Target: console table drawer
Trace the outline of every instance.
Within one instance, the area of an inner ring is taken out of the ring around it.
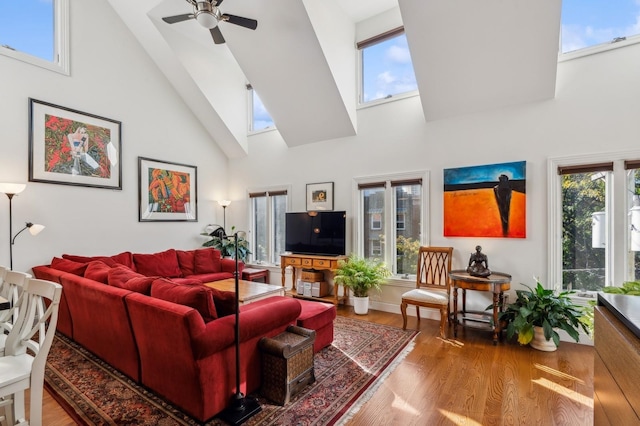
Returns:
[[[313,259],[313,265],[311,266],[325,268],[330,268],[332,267],[332,263],[336,263],[330,260],[320,259]]]
[[[307,258],[303,258],[302,261],[302,266],[309,267],[313,266],[315,265],[315,261],[311,259]]]
[[[285,258],[284,263],[285,265],[298,266],[302,266],[302,261],[305,259],[297,258]]]

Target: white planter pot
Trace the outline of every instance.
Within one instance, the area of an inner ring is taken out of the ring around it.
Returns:
[[[359,315],[365,315],[368,313],[369,303],[369,297],[357,297],[353,296],[354,303],[354,312]]]
[[[534,326],[534,339],[530,342],[530,346],[538,350],[551,352],[552,351],[556,351],[557,347],[552,339],[548,340],[545,339],[544,332],[542,327]]]

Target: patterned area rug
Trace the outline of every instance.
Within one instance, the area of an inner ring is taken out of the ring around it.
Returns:
[[[245,425],[339,425],[345,423],[373,393],[385,378],[411,349],[417,332],[339,316],[335,322],[335,334],[334,343],[314,356],[316,382],[306,387],[285,406],[274,405],[257,395],[263,410],[248,421]],[[137,384],[75,343],[57,334],[49,354],[45,375],[45,384],[49,390],[78,424],[93,425],[201,425],[198,421],[192,418],[144,387]],[[214,418],[205,425],[225,425],[222,421]]]

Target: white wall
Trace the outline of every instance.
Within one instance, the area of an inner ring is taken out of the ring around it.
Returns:
[[[122,251],[153,252],[170,248],[196,248],[203,242],[199,234],[207,223],[222,221],[222,211],[213,200],[226,198],[227,160],[121,21],[105,0],[71,3],[71,76],[64,76],[0,55],[0,182],[28,182],[28,98],[32,98],[122,121],[122,155],[123,187],[122,191],[39,183],[28,183],[26,190],[13,200],[13,225],[14,233],[28,221],[44,224],[47,228],[35,238],[25,232],[17,239],[13,252],[15,270],[27,270],[36,265],[46,263],[63,253],[84,254],[114,254]],[[193,165],[198,167],[198,222],[138,222],[138,156]],[[0,199],[0,264],[9,265],[8,240],[8,199],[2,195]],[[90,16],[100,19],[84,19]]]
[[[335,210],[346,210],[352,220],[352,184],[353,177],[427,169],[431,175],[429,223],[430,244],[455,247],[454,268],[464,268],[476,244],[481,244],[492,269],[513,274],[512,290],[521,283],[534,284],[533,275],[547,283],[547,193],[546,162],[548,157],[637,149],[639,145],[640,119],[640,46],[636,45],[558,64],[557,98],[550,101],[539,102],[501,110],[425,123],[421,109],[420,98],[416,97],[358,111],[358,136],[288,149],[275,131],[250,137],[248,158],[230,161],[230,194],[232,201],[246,198],[244,188],[274,184],[292,184],[292,207],[294,211],[305,211],[305,187],[306,183],[335,181]],[[443,169],[522,160],[527,161],[527,237],[523,239],[481,238],[444,238],[443,233]],[[399,311],[400,295],[410,283],[391,283],[379,299],[377,308]],[[234,224],[246,227],[246,204],[236,203]],[[471,292],[471,304],[483,309],[491,302],[488,295]]]

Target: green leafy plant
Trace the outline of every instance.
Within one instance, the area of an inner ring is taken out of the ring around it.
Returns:
[[[565,331],[577,342],[579,341],[579,328],[583,329],[585,333],[589,333],[588,326],[581,318],[584,314],[582,307],[575,305],[569,297],[573,292],[565,291],[557,294],[552,290],[544,288],[537,279],[537,284],[535,289],[525,285],[528,290],[516,290],[517,298],[515,302],[507,305],[505,310],[499,314],[499,320],[507,324],[507,337],[512,338],[516,333],[518,342],[523,345],[530,343],[534,336],[534,326],[542,327],[546,340],[552,339],[557,347],[560,341],[559,335],[555,329],[561,329]]]
[[[349,288],[353,291],[355,297],[364,297],[368,296],[370,290],[374,290],[379,291],[386,280],[391,274],[384,263],[378,260],[362,258],[352,254],[345,260],[339,261],[334,277],[334,282]]]
[[[624,282],[622,286],[620,287],[607,286],[602,289],[605,293],[618,294],[623,294],[627,295],[640,296],[640,281],[631,281],[629,282]]]
[[[231,227],[231,235],[225,238],[221,238],[218,236],[212,235],[206,232],[201,233],[201,235],[209,236],[212,238],[201,245],[207,247],[212,247],[220,251],[222,257],[228,257],[235,258],[236,248],[236,241],[233,237],[235,227]],[[245,238],[238,236],[238,261],[246,262],[248,255],[252,253],[249,249],[249,243]]]

